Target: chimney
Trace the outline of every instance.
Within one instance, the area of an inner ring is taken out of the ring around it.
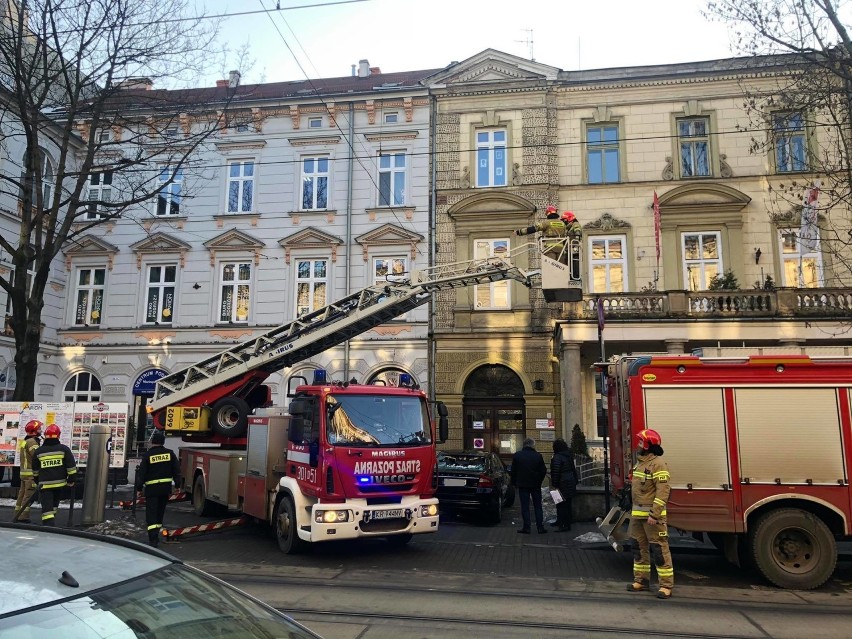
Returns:
[[[363,59],[359,61],[358,73],[358,77],[362,77],[362,78],[370,76],[370,69],[368,60]]]
[[[229,85],[229,81],[226,79],[221,79],[216,81],[216,87],[219,88],[227,88]]]
[[[122,90],[151,90],[153,86],[153,81],[151,78],[143,77],[129,77],[119,81],[116,85],[116,87]]]
[[[357,65],[353,64],[351,66],[351,76],[354,77],[356,76],[356,66]]]
[[[233,70],[229,72],[228,85],[230,88],[234,88],[238,87],[241,79],[241,73],[237,70]]]
[[[370,75],[376,75],[381,73],[381,71],[379,67],[369,67]]]

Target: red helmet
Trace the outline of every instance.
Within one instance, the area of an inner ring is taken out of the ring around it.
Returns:
[[[561,219],[567,223],[572,223],[576,220],[576,216],[570,211],[566,211],[561,214]]]
[[[557,213],[557,207],[552,205],[549,205],[546,209],[545,211],[546,215]]]
[[[42,421],[36,420],[31,420],[26,424],[25,429],[26,435],[31,436],[36,436],[40,434],[41,429],[44,425]]]
[[[651,445],[661,446],[661,437],[657,431],[650,429],[644,429],[637,434],[637,445],[644,450],[648,450]]]
[[[61,434],[60,428],[55,424],[49,424],[46,429],[44,434],[46,438],[59,438]]]

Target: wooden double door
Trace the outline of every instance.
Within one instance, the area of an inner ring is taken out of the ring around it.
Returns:
[[[525,417],[525,408],[523,400],[515,399],[502,399],[472,400],[466,399],[464,405],[464,446],[466,450],[483,450],[497,453],[506,464],[510,461],[513,454],[523,446]]]

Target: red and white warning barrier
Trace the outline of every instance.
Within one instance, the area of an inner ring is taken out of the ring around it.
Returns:
[[[190,495],[186,492],[171,493],[168,499],[169,502],[182,501],[187,501]],[[133,500],[123,500],[118,502],[121,509],[126,510],[132,509],[134,502]],[[135,503],[137,507],[144,506],[146,501],[144,496],[136,499]]]
[[[163,540],[168,541],[177,537],[217,531],[246,524],[250,521],[250,517],[242,516],[240,517],[180,528],[172,529],[163,528],[160,533]]]

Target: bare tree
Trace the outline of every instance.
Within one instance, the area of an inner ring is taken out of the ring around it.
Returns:
[[[786,169],[790,174],[787,179],[770,184],[777,209],[794,210],[802,206],[806,190],[816,182],[821,186],[817,209],[822,216],[823,250],[831,252],[835,267],[843,266],[846,275],[852,274],[848,248],[852,242],[852,122],[852,41],[846,24],[852,16],[852,8],[847,0],[708,0],[706,16],[728,23],[734,48],[741,54],[752,56],[754,65],[766,73],[759,81],[744,84],[744,106],[750,120],[745,126],[752,131],[752,150],[761,153],[769,152],[777,169]],[[800,149],[793,142],[800,138],[804,143]]]
[[[16,202],[21,231],[16,235],[0,234],[0,246],[13,265],[9,277],[0,276],[0,284],[11,300],[12,314],[7,320],[14,335],[17,382],[14,400],[34,399],[44,294],[53,260],[70,241],[113,219],[130,216],[144,203],[157,199],[160,192],[192,165],[197,149],[227,123],[227,109],[240,77],[234,73],[229,85],[208,89],[161,91],[150,88],[177,89],[197,80],[211,65],[219,22],[190,13],[192,3],[187,0],[8,0],[0,22],[0,124],[6,169],[0,172],[0,200]],[[91,324],[98,324],[99,311],[93,311]]]

